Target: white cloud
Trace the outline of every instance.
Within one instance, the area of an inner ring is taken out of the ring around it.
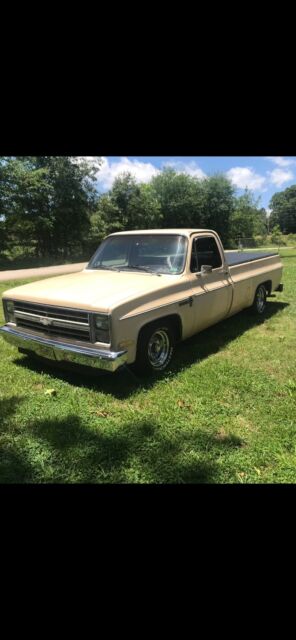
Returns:
[[[272,209],[268,207],[265,207],[267,217],[270,217]]]
[[[111,188],[114,180],[118,175],[124,172],[130,172],[138,182],[147,182],[154,176],[161,172],[151,163],[138,160],[131,160],[126,157],[121,157],[119,161],[109,162],[108,158],[103,157],[101,167],[96,176],[98,184],[102,189],[107,190]]]
[[[174,169],[178,173],[185,173],[190,175],[199,179],[203,179],[207,177],[207,176],[197,164],[193,161],[186,162],[177,160],[171,160],[173,161],[168,161],[163,164],[163,167],[170,167]]]
[[[92,165],[99,165],[100,163],[100,157],[92,156],[71,156],[73,157],[71,159],[73,163],[77,163],[79,164],[83,162],[85,162]]]
[[[93,156],[72,156],[72,161],[74,162],[78,162],[78,163],[82,161],[91,162],[89,163],[95,162],[99,160],[99,157]]]
[[[293,180],[294,176],[291,170],[286,170],[278,168],[270,172],[268,172],[270,182],[278,187],[280,187],[286,182]]]
[[[294,176],[290,169],[280,168],[296,164],[296,160],[279,157],[266,157],[278,167],[271,171],[267,171],[265,175],[258,174],[252,167],[234,167],[227,171],[226,175],[236,187],[243,189],[248,188],[255,191],[257,190],[263,192],[267,190],[268,186],[274,185],[279,188],[286,182],[293,180]],[[100,189],[104,191],[109,190],[112,186],[114,179],[119,175],[125,172],[130,172],[138,182],[148,183],[152,177],[160,173],[161,170],[151,163],[136,159],[130,159],[127,157],[122,157],[116,161],[111,161],[106,157],[100,157],[101,164],[96,175],[97,184]],[[207,177],[203,170],[198,166],[194,160],[190,161],[185,161],[177,159],[172,159],[163,163],[161,168],[172,167],[177,173],[186,173],[199,179],[203,179]],[[74,161],[78,162],[84,160],[94,163],[99,159],[90,155],[89,157],[75,157]]]
[[[296,160],[292,159],[293,158],[288,159],[280,156],[278,157],[267,156],[266,159],[281,167],[284,167],[296,164]]]
[[[234,167],[227,171],[226,175],[230,179],[233,184],[239,188],[243,189],[247,188],[255,190],[264,190],[263,188],[266,184],[266,177],[256,173],[251,167]]]

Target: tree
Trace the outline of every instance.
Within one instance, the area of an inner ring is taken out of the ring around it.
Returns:
[[[269,223],[268,216],[266,209],[262,206],[259,211],[258,233],[260,235],[266,236],[268,232],[269,227]]]
[[[120,220],[121,217],[119,208],[112,202],[109,194],[102,194],[99,198],[94,212],[90,217],[90,226],[88,238],[91,247],[94,250],[104,237],[110,233],[123,230],[124,226]]]
[[[272,230],[271,239],[272,244],[274,244],[278,246],[284,246],[286,245],[286,241],[285,238],[281,232],[279,225],[275,225]]]
[[[105,219],[109,228],[109,232],[126,229],[142,229],[160,225],[158,221],[160,213],[160,206],[150,186],[145,184],[138,184],[135,179],[130,173],[126,172],[117,177],[114,181],[112,188],[109,193],[109,200],[101,198],[99,208],[103,203]]]
[[[258,206],[260,199],[259,197],[256,201],[250,190],[246,189],[243,195],[235,199],[234,209],[230,219],[230,233],[232,240],[236,240],[239,238],[252,238],[257,235],[266,233],[266,214],[265,209],[259,209]]]
[[[194,227],[199,228],[206,227],[214,229],[219,233],[224,241],[229,238],[229,225],[230,217],[234,208],[234,190],[229,180],[220,174],[201,180],[187,174],[178,173],[169,167],[153,178],[148,185],[139,185],[131,174],[124,174],[116,178],[107,198],[101,197],[98,207],[100,212],[99,220],[101,225],[103,218],[112,230],[152,228],[174,228]]]
[[[52,226],[52,220],[49,214],[48,204],[52,193],[52,188],[48,181],[48,172],[46,168],[32,169],[31,162],[25,159],[13,158],[3,158],[1,165],[1,192],[0,196],[1,206],[1,212],[5,221],[6,232],[9,239],[9,244],[18,244],[23,245],[35,241],[40,250],[45,250]]]
[[[161,220],[161,227],[178,228],[194,226],[201,226],[203,217],[205,193],[204,188],[204,182],[196,178],[186,174],[178,173],[169,167],[163,171],[158,175],[152,178],[151,183],[151,189],[160,206]]]
[[[270,204],[270,208],[272,209],[270,219],[270,227],[272,228],[279,225],[281,232],[286,234],[291,233],[296,233],[296,185],[292,185],[283,191],[274,194],[271,199]]]
[[[140,229],[160,227],[162,218],[160,211],[160,206],[149,184],[139,184],[134,190],[130,197],[127,210],[128,222],[127,229]]]
[[[65,255],[95,247],[109,233],[131,229],[188,227],[213,229],[219,233],[225,245],[230,247],[230,240],[266,233],[266,211],[258,206],[259,201],[247,189],[241,197],[235,197],[234,187],[224,174],[218,174],[202,179],[167,168],[159,173],[147,184],[139,184],[131,173],[124,173],[117,177],[108,193],[98,194],[94,183],[101,162],[100,158],[89,158],[49,156],[31,157],[25,156],[16,158],[0,157],[0,251],[10,246],[27,245],[34,249],[37,255]],[[273,197],[271,223],[278,224],[287,232],[295,232],[296,185]]]
[[[50,208],[53,213],[52,242],[51,253],[56,253],[60,250],[65,255],[83,247],[83,240],[87,235],[90,224],[90,217],[95,209],[97,198],[97,193],[93,184],[100,162],[98,158],[96,161],[64,156],[66,157],[47,157],[37,158],[37,166],[47,167],[48,173],[48,179],[53,191],[53,196],[50,203]]]
[[[225,245],[229,242],[230,232],[230,223],[234,210],[235,205],[234,188],[230,181],[222,174],[216,174],[204,180],[205,192],[205,201],[202,219],[203,227],[215,230],[220,236]]]
[[[76,248],[80,249],[83,244],[83,239],[87,234],[90,223],[90,215],[94,211],[97,198],[97,193],[94,187],[95,174],[99,167],[100,160],[88,160],[72,157],[45,156],[35,157],[6,158],[2,160],[1,167],[2,189],[0,189],[0,201],[7,231],[11,241],[15,243],[30,242],[35,244],[37,255],[57,255],[60,251],[65,255]]]
[[[6,227],[4,210],[6,193],[6,185],[4,177],[5,173],[4,171],[5,163],[5,158],[0,157],[0,255],[6,248],[7,244]]]
[[[0,255],[5,250],[7,245],[6,242],[6,234],[5,221],[4,219],[0,217]]]

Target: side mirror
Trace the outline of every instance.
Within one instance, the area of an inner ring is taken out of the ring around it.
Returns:
[[[201,268],[201,274],[202,276],[212,272],[213,268],[212,266],[208,265],[202,265]]]

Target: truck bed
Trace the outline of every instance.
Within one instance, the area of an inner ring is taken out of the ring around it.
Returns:
[[[248,251],[226,251],[225,254],[226,259],[229,266],[236,266],[244,263],[258,260],[264,258],[275,256],[279,254],[276,252]]]

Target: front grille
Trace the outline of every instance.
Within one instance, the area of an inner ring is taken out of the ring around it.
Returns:
[[[16,324],[20,327],[37,330],[51,337],[58,336],[77,339],[75,340],[90,341],[90,329],[89,314],[85,311],[70,309],[59,307],[35,304],[24,302],[15,301],[14,304]]]

